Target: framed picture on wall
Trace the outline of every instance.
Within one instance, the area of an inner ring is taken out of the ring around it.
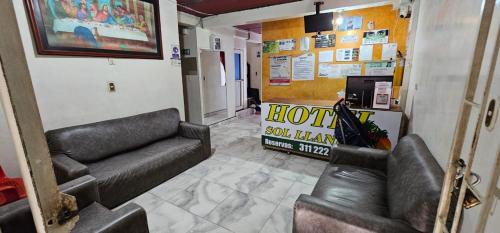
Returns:
[[[25,0],[26,6],[37,51],[41,55],[78,56],[101,57],[156,59],[163,59],[162,46],[158,0]]]

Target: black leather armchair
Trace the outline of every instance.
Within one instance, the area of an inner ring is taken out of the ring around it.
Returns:
[[[100,199],[96,179],[90,176],[85,176],[59,186],[61,192],[75,196],[79,210],[79,220],[72,232],[77,233],[120,233],[124,232],[137,233],[145,233],[149,232],[147,222],[146,212],[141,207],[134,203],[128,204],[117,210],[111,211],[98,203]],[[0,207],[0,228],[2,233],[27,233],[36,232],[30,208],[27,199],[23,199],[7,205]]]
[[[326,167],[311,195],[301,195],[295,203],[293,225],[293,233],[300,233],[407,233],[432,232],[434,224],[444,173],[431,154],[423,141],[416,135],[410,135],[401,139],[393,152],[342,145],[332,148],[330,164]]]

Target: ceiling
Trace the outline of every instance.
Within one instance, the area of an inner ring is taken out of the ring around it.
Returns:
[[[237,28],[247,31],[255,32],[256,33],[261,34],[262,30],[262,24],[260,23],[253,23],[255,24],[250,24],[234,26]]]
[[[200,17],[204,17],[221,14],[252,9],[275,5],[288,3],[295,2],[301,0],[177,0],[178,6],[178,10],[187,13]]]

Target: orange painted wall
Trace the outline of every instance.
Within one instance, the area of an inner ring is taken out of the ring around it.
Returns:
[[[349,31],[335,31],[325,32],[322,34],[336,34],[336,44],[334,48],[315,49],[313,37],[310,44],[311,52],[315,53],[316,58],[315,77],[315,81],[291,81],[290,86],[273,86],[269,85],[269,78],[270,72],[269,57],[280,55],[286,55],[297,56],[304,53],[300,51],[300,38],[307,36],[312,37],[315,33],[310,33],[306,34],[304,31],[304,22],[303,18],[297,18],[263,23],[262,36],[264,41],[270,41],[284,39],[296,39],[296,51],[282,51],[278,54],[262,54],[262,98],[264,101],[276,98],[285,99],[328,100],[337,100],[337,92],[345,88],[346,82],[345,78],[337,79],[319,78],[317,75],[319,51],[343,48],[359,48],[362,43],[363,32],[367,30],[367,25],[368,21],[374,21],[375,26],[374,29],[389,29],[389,43],[397,43],[399,51],[406,55],[406,42],[409,20],[399,18],[399,10],[393,10],[391,5],[351,11],[346,11],[342,13],[343,17],[356,16],[362,16],[362,29]],[[393,97],[399,98],[399,86],[401,86],[403,70],[398,62],[395,73]],[[373,51],[373,61],[381,60],[382,48],[382,44],[375,44]],[[341,43],[341,38],[348,34],[357,34],[358,38],[356,42],[350,43]],[[364,63],[362,62],[336,62],[335,58],[333,63],[345,64]],[[364,64],[362,67],[362,74],[364,74]]]

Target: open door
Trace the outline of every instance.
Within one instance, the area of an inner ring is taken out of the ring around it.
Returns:
[[[445,232],[482,233],[498,232],[500,228],[500,206],[499,201],[500,145],[497,140],[500,136],[500,128],[498,121],[498,113],[500,98],[500,61],[499,57],[500,41],[500,32],[498,23],[500,19],[500,1],[488,0],[484,2],[482,20],[473,61],[473,67],[466,88],[459,118],[457,123],[444,184],[434,232],[439,233]]]
[[[225,56],[224,52],[218,51],[210,51],[202,50],[200,55],[201,63],[201,68],[203,95],[203,104],[204,124],[212,124],[227,119],[228,115],[227,110],[227,99],[226,70],[224,56]]]

